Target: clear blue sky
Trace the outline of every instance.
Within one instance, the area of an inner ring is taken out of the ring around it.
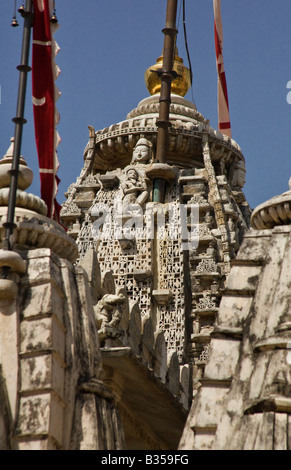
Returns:
[[[57,103],[61,118],[58,128],[62,141],[58,149],[60,168],[58,174],[61,180],[57,199],[61,203],[65,200],[64,193],[70,184],[76,180],[83,165],[83,151],[88,139],[88,123],[98,130],[123,120],[126,116],[148,93],[144,81],[144,70],[155,62],[163,48],[163,35],[161,31],[165,25],[166,0],[86,0],[82,1],[56,0],[57,15],[61,26],[55,37],[61,49],[56,60],[62,72],[57,82],[62,95]],[[291,77],[291,0],[222,0],[222,15],[224,35],[224,57],[228,89],[233,137],[240,146],[246,160],[247,182],[243,190],[250,204],[253,208],[268,199],[289,189],[291,145],[291,106],[287,101],[287,84]],[[189,48],[194,76],[193,87],[185,98],[192,100],[192,95],[199,111],[209,120],[212,127],[217,128],[217,81],[213,29],[213,9],[212,0],[186,0],[186,22]],[[18,72],[16,68],[20,61],[23,20],[18,14],[19,28],[10,27],[14,6],[14,0],[1,1],[0,31],[1,87],[0,122],[0,157],[5,154],[15,127],[11,120],[15,116],[18,84]],[[25,114],[28,123],[24,127],[22,154],[34,172],[34,182],[28,191],[39,194],[39,181],[33,124],[31,97],[31,77],[29,76]],[[183,34],[182,17],[178,12],[178,44],[179,54],[187,65]]]

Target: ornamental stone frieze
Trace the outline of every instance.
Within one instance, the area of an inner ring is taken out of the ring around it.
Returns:
[[[289,184],[290,190],[281,194],[283,195],[276,196],[265,202],[256,207],[252,214],[251,223],[254,228],[260,230],[265,229],[269,229],[279,225],[286,225],[290,224],[291,220],[291,178]]]
[[[37,196],[26,192],[31,183],[33,178],[33,174],[31,170],[27,165],[23,157],[21,156],[19,170],[19,182],[16,196],[15,219],[15,227],[13,235],[13,243],[16,250],[19,247],[26,247],[51,248],[56,254],[61,255],[71,261],[76,261],[78,254],[78,250],[76,245],[72,238],[68,236],[62,226],[46,216],[47,210],[46,204]],[[3,158],[0,161],[0,244],[3,244],[5,233],[4,225],[6,221],[8,199],[10,180],[11,177],[9,171],[11,167],[14,145],[14,139],[11,139],[11,144]]]
[[[212,158],[215,163],[222,160],[229,174],[237,171],[233,169],[235,161],[240,162],[241,167],[244,168],[244,158],[238,145],[234,140],[229,138],[210,127],[207,120],[198,112],[194,104],[178,95],[173,94],[170,112],[169,144],[168,163],[174,164],[178,163],[180,167],[191,168],[192,166],[203,167],[202,157],[201,134],[207,128],[209,132],[209,136],[212,147]],[[84,151],[84,159],[90,161],[94,170],[107,170],[125,166],[130,162],[133,147],[139,138],[144,135],[156,146],[158,112],[159,106],[159,95],[153,95],[141,101],[136,109],[129,113],[126,120],[95,132],[90,131],[90,139]]]

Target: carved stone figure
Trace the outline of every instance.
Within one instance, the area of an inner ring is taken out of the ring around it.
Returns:
[[[213,228],[214,223],[213,218],[213,217],[210,212],[210,211],[211,210],[207,211],[204,218],[204,222],[209,229]]]
[[[153,158],[153,146],[151,142],[147,139],[143,137],[139,139],[134,148],[133,151],[131,164],[145,163],[149,163],[152,162]]]
[[[214,245],[214,241],[212,239],[209,243],[209,247],[206,249],[206,253],[205,258],[209,258],[214,260],[215,258],[215,253],[216,253]]]
[[[125,301],[125,298],[123,294],[116,295],[114,294],[105,294],[102,298],[96,305],[94,308],[96,321],[97,322],[98,334],[100,341],[102,341],[107,337],[116,337],[120,334],[117,328],[121,319],[122,313],[122,305]]]
[[[122,192],[121,199],[122,197],[123,212],[127,212],[134,209],[134,205],[140,206],[144,204],[148,198],[149,194],[145,177],[139,173],[136,169],[131,166],[125,169],[124,178],[120,186]]]
[[[238,160],[235,164],[232,172],[231,179],[231,186],[234,187],[243,188],[243,187],[245,183],[245,177],[246,171],[244,163],[242,160]]]

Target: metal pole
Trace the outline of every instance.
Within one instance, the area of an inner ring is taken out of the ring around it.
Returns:
[[[173,64],[175,40],[177,32],[176,26],[177,0],[167,0],[166,22],[165,27],[162,31],[164,35],[163,62],[163,67],[160,73],[161,81],[161,89],[159,103],[160,101],[159,112],[159,119],[157,123],[158,127],[157,145],[156,160],[161,163],[165,163],[166,159],[168,144],[168,127],[170,126],[169,117],[169,113],[171,101],[171,83],[174,77],[173,72]]]
[[[157,122],[158,129],[157,138],[156,161],[161,163],[165,163],[167,159],[167,154],[169,142],[169,132],[168,130],[170,125],[169,116],[171,100],[171,85],[172,81],[175,77],[173,70],[173,65],[175,45],[175,40],[177,33],[176,25],[177,5],[177,0],[167,0],[166,20],[165,27],[162,31],[164,35],[163,62],[163,66],[159,73],[161,80],[161,87],[159,103],[159,118]],[[165,181],[159,178],[154,181],[154,189],[153,200],[157,202],[162,202],[164,195]]]
[[[7,221],[3,224],[5,228],[5,236],[3,244],[3,248],[7,250],[12,250],[11,236],[15,226],[14,219],[17,188],[18,181],[19,165],[21,150],[23,123],[25,125],[24,113],[27,79],[27,74],[31,69],[28,64],[29,57],[30,41],[32,22],[32,0],[26,0],[25,11],[21,14],[24,18],[24,24],[22,44],[21,63],[17,68],[20,72],[19,80],[17,106],[16,117],[11,120],[15,123],[14,144],[14,149],[13,154],[12,167],[10,171],[11,177],[8,204]]]

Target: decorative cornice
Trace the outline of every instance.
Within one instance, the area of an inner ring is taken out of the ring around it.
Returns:
[[[157,122],[159,115],[159,95],[154,95],[141,101],[136,108],[127,115],[127,119],[95,132],[95,138],[90,133],[90,139],[84,151],[84,159],[93,160],[93,166],[97,169],[107,170],[117,166],[122,168],[129,163],[133,146],[142,135],[147,136],[155,146],[157,135]],[[172,103],[170,109],[170,119],[171,125],[169,129],[170,140],[169,145],[169,163],[175,164],[175,160],[187,168],[187,164],[194,165],[191,159],[200,158],[201,154],[201,143],[202,133],[207,130],[211,144],[218,145],[217,155],[212,151],[215,160],[225,158],[230,161],[236,159],[245,160],[237,143],[233,140],[210,127],[207,120],[197,110],[194,104],[177,95],[172,95]]]
[[[276,226],[283,225],[289,225],[291,222],[291,189],[281,195],[273,197],[273,198],[263,203],[256,208],[254,210],[251,217],[251,224],[254,229],[261,230],[266,229],[270,229]]]
[[[21,207],[30,210],[34,211],[45,216],[47,213],[47,207],[44,201],[35,195],[18,189],[16,195],[16,207]],[[9,193],[9,188],[0,188],[0,206],[8,207]]]
[[[62,258],[67,259],[71,262],[74,262],[78,256],[78,249],[74,239],[67,235],[64,229],[56,222],[33,211],[22,209],[17,207],[15,211],[15,221],[16,227],[13,235],[14,237],[14,246],[23,248],[27,247],[32,248],[49,248],[55,253]],[[5,232],[3,224],[6,220],[7,207],[0,207],[0,248],[3,241]]]
[[[196,106],[192,103],[182,98],[172,94],[172,102],[170,106],[170,114],[177,115],[181,118],[182,117],[189,119],[189,118],[206,123],[206,120],[201,113],[197,111]],[[133,118],[150,114],[159,114],[159,95],[155,95],[155,96],[145,99],[140,102],[137,107],[132,110],[127,116],[127,120],[133,119]]]

